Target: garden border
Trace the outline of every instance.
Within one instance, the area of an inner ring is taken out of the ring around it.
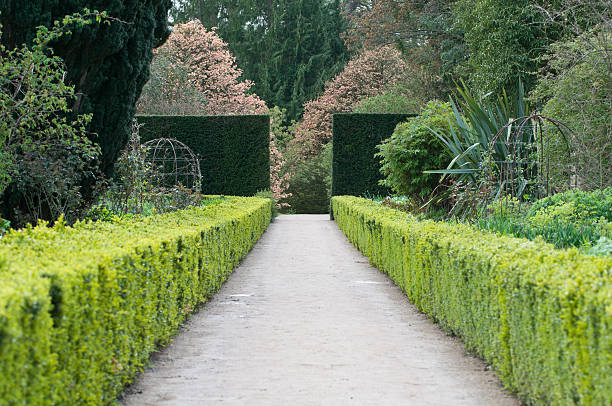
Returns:
[[[331,198],[334,214],[339,226],[353,244],[365,254],[375,266],[390,276],[416,306],[448,331],[460,336],[469,350],[473,350],[490,363],[504,384],[528,404],[585,404],[600,405],[612,403],[612,274],[612,258],[581,255],[576,249],[558,250],[546,243],[492,234],[466,225],[418,220],[409,214],[382,206],[372,201],[348,196]]]
[[[0,398],[8,404],[110,404],[127,383],[145,366],[152,351],[169,341],[181,323],[221,286],[241,258],[246,255],[268,226],[271,214],[271,199],[234,197],[218,204],[151,216],[110,222],[83,222],[69,228],[59,220],[53,228],[42,226],[12,231],[0,241]]]

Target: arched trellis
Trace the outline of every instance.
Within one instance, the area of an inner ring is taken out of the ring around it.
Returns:
[[[145,161],[153,166],[156,170],[162,187],[172,187],[177,185],[181,185],[198,193],[201,189],[202,177],[200,167],[199,159],[187,145],[175,139],[167,138],[158,138],[145,142],[142,146],[145,151]]]
[[[561,135],[565,144],[569,159],[572,155],[571,145],[567,134],[571,134],[571,129],[561,122],[552,118],[536,113],[511,120],[497,132],[489,144],[486,163],[487,177],[490,182],[498,182],[497,192],[498,196],[509,196],[513,198],[520,198],[529,186],[532,190],[531,195],[537,199],[550,195],[550,169],[551,165],[550,156],[550,132],[544,129],[546,123],[552,124]],[[504,160],[495,160],[493,156],[504,157]]]

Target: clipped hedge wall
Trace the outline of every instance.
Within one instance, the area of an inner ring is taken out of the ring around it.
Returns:
[[[144,124],[140,132],[142,142],[157,138],[175,138],[190,147],[200,160],[202,176],[202,193],[209,194],[252,196],[258,191],[270,188],[270,163],[269,159],[270,129],[270,118],[266,115],[244,115],[242,116],[137,116],[138,122]]]
[[[105,405],[113,402],[120,391],[146,363],[151,352],[168,341],[183,320],[218,289],[241,258],[245,256],[270,223],[270,199],[250,198],[231,198],[221,204],[113,223],[77,223],[74,228],[57,225],[53,228],[39,227],[12,232],[0,241],[0,397],[2,405]]]
[[[461,336],[468,348],[474,350],[492,364],[504,384],[528,404],[557,404],[612,405],[612,282],[612,258],[583,256],[576,250],[556,250],[549,244],[487,233],[465,225],[416,220],[408,214],[381,206],[365,199],[344,196],[332,198],[332,207],[338,224],[351,241],[380,269],[389,275],[417,307],[446,329]]]
[[[333,152],[332,175],[332,196],[341,195],[348,195],[361,196],[366,194],[388,196],[392,191],[378,183],[383,177],[380,172],[380,164],[379,159],[373,156],[378,152],[376,146],[392,135],[397,124],[416,115],[410,114],[333,114]]]

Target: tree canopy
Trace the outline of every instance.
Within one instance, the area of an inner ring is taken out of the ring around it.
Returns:
[[[223,1],[184,0],[178,2],[171,14],[178,23],[198,18],[208,30],[215,27],[218,33],[229,45],[229,49],[236,58],[238,66],[244,71],[245,78],[254,82],[253,92],[257,94],[270,106],[278,106],[287,110],[288,119],[297,119],[302,115],[304,103],[315,98],[323,89],[325,82],[341,71],[350,56],[339,34],[345,29],[345,21],[341,15],[341,5],[339,0],[284,0],[257,2],[251,0]]]
[[[76,97],[70,108],[77,114],[92,113],[92,120],[88,127],[92,140],[98,143],[102,148],[101,168],[108,177],[112,172],[114,163],[128,139],[136,103],[143,87],[149,77],[149,67],[152,56],[152,49],[162,44],[169,34],[168,21],[168,11],[172,5],[171,0],[67,0],[59,1],[37,0],[3,0],[0,4],[0,22],[3,26],[2,43],[10,50],[23,43],[31,44],[35,36],[37,26],[52,26],[54,21],[87,8],[106,12],[111,19],[111,24],[93,24],[71,27],[72,34],[63,36],[52,44],[55,54],[63,59],[66,69],[66,83],[74,85]]]

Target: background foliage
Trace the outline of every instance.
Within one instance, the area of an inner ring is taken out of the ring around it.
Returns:
[[[460,70],[463,75],[467,75],[470,84],[479,92],[499,92],[505,89],[512,91],[520,77],[529,89],[535,79],[535,75],[540,64],[538,58],[546,47],[557,34],[552,27],[546,24],[542,15],[531,0],[459,0],[455,5],[456,23],[463,31],[468,57]]]
[[[465,52],[461,28],[455,27],[455,17],[452,11],[453,0],[422,0],[410,1],[376,0],[366,1],[346,0],[344,13],[349,21],[349,26],[342,36],[350,49],[374,49],[382,46],[391,45],[401,51],[416,80],[411,83],[412,91],[424,95],[429,99],[440,98],[447,94],[453,87],[453,74],[455,66],[463,60]]]
[[[566,124],[569,128],[568,135],[573,155],[570,159],[564,152],[563,144],[564,140],[558,132],[553,133],[551,144],[553,159],[562,164],[557,166],[553,174],[555,185],[558,189],[565,189],[569,175],[567,168],[575,167],[580,187],[586,190],[602,189],[612,185],[612,116],[611,112],[612,100],[612,32],[609,27],[599,26],[576,37],[552,44],[546,57],[548,69],[544,71],[532,97],[544,105],[543,114],[554,118]]]
[[[346,25],[340,15],[340,0],[281,0],[262,2],[242,0],[232,2],[217,0],[179,0],[171,12],[176,22],[184,22],[198,18],[207,29],[215,27],[218,33],[229,45],[229,49],[236,58],[247,79],[254,82],[253,90],[270,106],[277,106],[286,110],[288,120],[295,120],[301,116],[304,103],[316,97],[323,90],[324,83],[340,71],[348,59],[348,53],[340,37]]]

